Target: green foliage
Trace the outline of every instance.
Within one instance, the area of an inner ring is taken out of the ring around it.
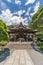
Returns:
[[[33,30],[38,30],[38,32],[36,34],[41,38],[43,38],[43,6],[41,6],[38,11],[34,14],[32,18],[32,22],[30,24],[30,28]]]
[[[43,6],[41,6],[38,11],[41,12],[43,10]]]
[[[43,52],[43,45],[41,45],[40,47],[40,51],[41,49]]]
[[[40,40],[39,42],[38,40],[37,45],[40,46],[41,44]]]
[[[40,50],[43,50],[43,42],[38,41],[37,44],[40,48]]]
[[[2,26],[7,32],[8,28],[5,23],[1,20],[0,21],[0,26]]]
[[[9,36],[8,35],[8,31],[7,33],[8,29],[5,23],[1,20],[0,21],[0,41],[3,40],[8,40]]]
[[[39,31],[41,32],[36,32],[36,35],[41,38],[43,38],[43,31]]]
[[[34,14],[32,18],[32,22],[30,24],[30,28],[33,30],[37,30],[39,32],[36,32],[36,36],[37,36],[41,39],[43,39],[43,6],[41,6],[38,11]],[[43,49],[43,42],[38,41],[37,44],[40,48],[42,51]]]
[[[43,16],[43,6],[41,7],[40,7],[38,11],[33,15],[32,20],[33,21],[29,24],[31,25],[32,22],[33,25],[33,30],[34,28],[34,24],[36,27],[37,28],[39,24],[39,28],[41,24],[43,27],[43,18],[42,20]]]
[[[7,43],[7,41],[0,41],[0,46],[5,46]]]

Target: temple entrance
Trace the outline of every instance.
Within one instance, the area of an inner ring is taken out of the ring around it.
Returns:
[[[24,41],[26,40],[23,38],[18,38],[17,41],[25,42]]]
[[[26,41],[26,37],[23,33],[19,33],[16,37],[16,40],[19,41]]]
[[[26,26],[21,23],[20,24],[14,27],[15,28],[10,28],[8,32],[9,34],[9,40],[12,41],[33,41],[33,37],[36,32],[37,31],[33,31],[28,27],[30,26]]]
[[[29,34],[20,33],[16,34],[11,34],[10,37],[10,41],[24,41],[22,42],[26,41],[24,42],[29,41],[33,41],[33,34]]]

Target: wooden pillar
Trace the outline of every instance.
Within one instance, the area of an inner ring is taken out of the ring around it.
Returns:
[[[15,36],[15,42],[16,40],[16,34]]]
[[[28,35],[26,35],[26,41],[28,41]]]

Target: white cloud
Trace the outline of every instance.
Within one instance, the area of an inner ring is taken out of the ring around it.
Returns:
[[[37,2],[35,6],[34,7],[34,12],[37,12],[39,8],[40,4],[40,2]]]
[[[15,0],[15,4],[20,5],[21,5],[21,1],[19,0]]]
[[[29,19],[31,22],[31,17],[29,15]]]
[[[16,12],[13,14],[18,14],[16,15],[21,16],[24,12],[25,14],[25,10],[20,10]]]
[[[31,17],[36,13],[34,12],[29,14],[31,15]]]
[[[14,21],[11,23],[15,24],[19,24],[21,21],[24,25],[26,22],[27,18],[25,18],[23,19],[22,17],[14,16],[11,18],[11,21]]]
[[[34,12],[30,14],[32,16],[38,11],[40,4],[39,0],[33,8]]]
[[[26,0],[28,1],[24,4],[27,5],[35,2],[35,0]]]
[[[6,0],[9,2],[11,2],[11,0]]]
[[[29,13],[31,9],[31,7],[27,9],[27,11],[25,15],[29,16]]]
[[[16,16],[14,15],[13,17],[13,13],[10,13],[12,12],[8,9],[4,10],[6,11],[2,11],[2,15],[1,13],[0,18],[1,19],[8,25],[15,24],[19,24],[21,21],[24,25],[26,23],[27,19],[28,18],[23,18],[20,16]]]
[[[8,25],[12,24],[11,23],[10,21],[12,16],[11,12],[8,8],[7,10],[1,12],[3,13],[0,15],[0,19],[1,19]]]
[[[14,16],[11,18],[12,24],[19,24],[21,22],[26,25],[27,25],[27,23],[28,19],[26,18],[25,18],[18,16]]]

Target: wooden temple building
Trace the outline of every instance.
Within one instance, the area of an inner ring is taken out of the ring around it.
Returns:
[[[26,41],[32,41],[33,39],[33,35],[34,35],[36,31],[32,31],[29,27],[30,26],[23,25],[21,21],[20,24],[15,26],[15,27],[9,29],[9,31],[8,31],[10,39],[8,40],[13,41],[21,41],[19,40]]]

